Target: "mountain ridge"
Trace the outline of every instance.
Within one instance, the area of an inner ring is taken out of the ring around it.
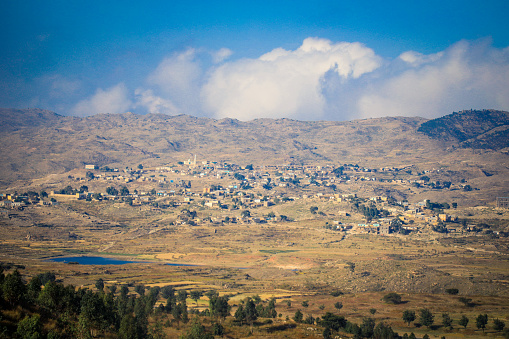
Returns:
[[[461,147],[470,148],[499,150],[509,147],[509,112],[490,109],[483,110],[467,110],[453,113],[445,116],[422,123],[417,131],[424,133],[432,138],[455,143]]]
[[[0,186],[5,186],[16,180],[28,180],[52,173],[60,173],[89,164],[121,168],[140,163],[150,166],[157,166],[191,158],[196,154],[198,159],[238,163],[316,165],[328,164],[361,163],[378,167],[393,166],[431,162],[448,156],[449,147],[457,142],[419,132],[420,127],[430,121],[419,117],[390,117],[345,121],[303,121],[287,119],[259,119],[244,121],[229,118],[215,119],[185,115],[171,116],[159,114],[137,115],[132,113],[114,114],[101,114],[82,118],[63,116],[50,111],[35,109],[22,110],[0,109],[0,136],[9,143],[0,148],[0,155],[3,160],[0,164]]]

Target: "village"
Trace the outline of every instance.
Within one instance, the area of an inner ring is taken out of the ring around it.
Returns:
[[[89,164],[70,173],[64,181],[68,184],[50,185],[38,192],[30,191],[22,194],[12,193],[0,193],[0,206],[5,214],[10,209],[22,209],[34,206],[53,206],[72,201],[121,203],[135,208],[145,206],[153,210],[174,211],[175,217],[170,225],[195,225],[254,224],[290,222],[300,219],[313,219],[327,229],[355,234],[369,233],[382,235],[433,232],[450,234],[481,231],[453,214],[458,204],[454,202],[435,203],[427,199],[411,203],[385,195],[364,196],[359,188],[375,184],[390,185],[416,190],[424,188],[454,190],[471,190],[471,186],[460,183],[434,181],[429,178],[441,169],[419,170],[410,167],[400,168],[370,168],[349,164],[338,166],[258,166],[204,161],[198,162],[195,158],[165,166],[146,168],[141,164],[123,169],[104,167]],[[291,205],[301,204],[308,209],[305,213],[292,213]],[[280,213],[276,214],[272,209],[278,206]]]

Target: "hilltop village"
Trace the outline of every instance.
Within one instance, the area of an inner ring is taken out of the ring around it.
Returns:
[[[457,207],[457,202],[433,202],[428,199],[411,202],[397,199],[387,194],[367,195],[361,189],[373,185],[384,188],[387,192],[398,191],[390,188],[396,187],[400,190],[452,190],[471,191],[476,189],[462,182],[431,180],[435,176],[440,175],[440,169],[417,170],[411,166],[400,168],[366,168],[353,163],[339,166],[259,166],[203,161],[197,162],[196,157],[172,165],[150,168],[146,168],[141,164],[123,169],[104,167],[88,164],[69,173],[62,184],[49,183],[41,192],[11,193],[0,194],[0,207],[7,209],[23,209],[32,206],[52,206],[75,200],[86,202],[111,202],[159,211],[175,211],[175,217],[169,225],[195,225],[254,224],[290,222],[300,219],[315,219],[327,229],[357,234],[370,233],[383,235],[417,233],[431,231],[448,234],[484,231],[477,226],[458,219],[454,212]],[[294,205],[303,206],[298,213],[292,213]]]

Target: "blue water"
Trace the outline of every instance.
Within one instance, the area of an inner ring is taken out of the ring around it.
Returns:
[[[49,261],[67,263],[71,262],[76,263],[83,265],[119,265],[131,263],[138,263],[140,262],[132,261],[122,260],[104,257],[86,256],[81,256],[77,257],[61,257],[49,259]]]

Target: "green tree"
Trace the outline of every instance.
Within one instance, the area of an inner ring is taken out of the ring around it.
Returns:
[[[487,314],[479,314],[477,318],[476,319],[476,326],[478,329],[482,329],[484,333],[484,331],[488,322],[488,318]]]
[[[343,306],[344,305],[340,302],[336,302],[334,305],[334,306],[337,310],[341,310],[341,309]]]
[[[452,320],[448,313],[443,313],[442,316],[442,325],[447,328],[452,328]]]
[[[250,298],[249,297],[246,301],[244,310],[245,316],[246,321],[252,324],[258,317],[259,316],[258,311],[256,308],[255,302]]]
[[[190,295],[191,299],[195,301],[195,302],[197,306],[197,302],[203,295],[203,291],[199,290],[192,290],[190,293]]]
[[[209,309],[210,315],[214,317],[225,318],[230,315],[230,307],[228,303],[228,296],[220,296],[214,291],[210,291],[206,294],[209,298]]]
[[[301,311],[299,310],[297,310],[294,315],[293,319],[295,322],[300,323],[303,321],[303,315]]]
[[[213,339],[213,336],[205,330],[205,328],[200,322],[198,318],[194,318],[191,326],[187,332],[182,338],[185,339]]]
[[[322,317],[320,324],[322,326],[330,328],[336,331],[338,331],[342,328],[346,327],[347,323],[346,319],[342,316],[339,316],[334,314],[330,312],[326,312]]]
[[[243,306],[241,305],[240,304],[236,311],[234,315],[235,319],[240,322],[241,326],[242,325],[246,318]]]
[[[500,332],[504,330],[505,326],[505,322],[498,319],[494,319],[493,321],[494,325],[494,330]]]
[[[27,295],[31,301],[36,301],[41,291],[41,288],[42,284],[40,279],[37,275],[30,280],[30,281],[27,286]]]
[[[40,319],[40,314],[36,314],[31,317],[27,316],[22,320],[18,323],[16,333],[19,338],[26,339],[34,339],[43,338],[42,333],[41,335],[42,325]]]
[[[399,338],[399,336],[392,330],[391,326],[381,322],[374,328],[373,334],[373,338],[376,339],[388,339]]]
[[[119,194],[117,193],[119,193],[117,189],[111,186],[110,186],[106,188],[106,193],[109,195],[113,195],[115,196]]]
[[[126,186],[122,186],[124,187],[121,187],[120,194],[121,196],[125,196],[129,195],[129,191],[127,187]]]
[[[469,322],[469,318],[464,315],[463,314],[459,321],[459,325],[464,327],[466,329],[467,326]]]
[[[19,303],[23,299],[25,292],[26,288],[23,282],[20,274],[18,270],[15,270],[13,273],[9,274],[4,278],[3,285],[3,296],[11,305],[15,305]]]
[[[119,337],[122,339],[138,339],[137,332],[137,327],[134,316],[130,313],[128,313],[123,316],[121,320],[120,325],[118,332]]]
[[[145,286],[141,284],[136,286],[135,287],[135,292],[137,293],[141,296],[143,296],[145,293]]]
[[[330,339],[332,336],[332,332],[330,328],[329,327],[325,327],[325,328],[322,334],[324,339]]]
[[[186,290],[179,290],[177,296],[177,300],[180,301],[186,301],[188,296],[188,294]]]
[[[214,335],[218,335],[223,336],[225,334],[225,330],[223,326],[219,323],[218,322],[214,322],[212,328],[212,334]]]
[[[362,323],[360,327],[362,337],[369,338],[370,338],[373,336],[375,325],[375,320],[372,318],[364,318]]]
[[[95,286],[99,291],[103,291],[105,286],[104,284],[104,280],[101,278],[100,278],[96,281]]]
[[[434,321],[434,317],[430,310],[426,308],[424,308],[420,310],[420,315],[419,320],[421,324],[429,328],[433,325]]]
[[[307,300],[303,300],[305,301],[301,301],[303,302],[301,303],[303,307],[307,308],[308,306],[309,308],[309,302]]]

